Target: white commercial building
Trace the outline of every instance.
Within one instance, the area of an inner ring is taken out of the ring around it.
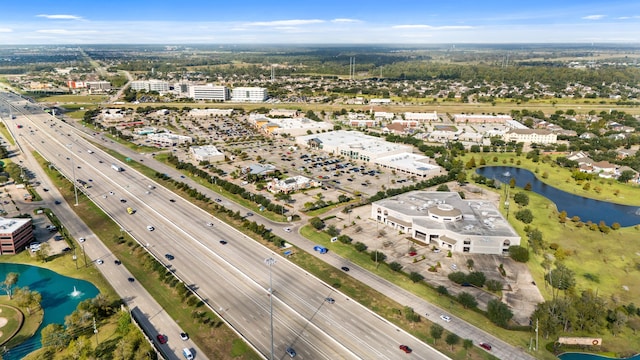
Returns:
[[[371,218],[397,231],[410,234],[412,238],[423,242],[428,246],[435,246],[446,251],[468,253],[506,255],[510,246],[520,245],[521,238],[490,201],[478,200],[463,200],[457,192],[442,192],[414,191],[374,202],[371,211]]]
[[[163,94],[170,91],[170,86],[168,82],[160,80],[155,80],[144,80],[132,81],[130,86],[132,90],[139,91],[143,90],[148,92],[153,91]]]
[[[465,123],[488,124],[505,124],[507,121],[512,120],[512,117],[508,115],[484,115],[462,114],[454,114],[454,123]]]
[[[193,142],[192,138],[188,136],[184,136],[170,133],[158,133],[156,134],[150,134],[146,137],[156,145],[165,147],[170,146],[174,146],[180,144]]]
[[[344,156],[350,159],[369,162],[385,156],[393,155],[403,153],[412,153],[413,146],[388,142],[377,137],[366,135],[360,132],[339,130],[318,134],[300,136],[296,138],[296,143],[300,145],[320,149],[335,156]]]
[[[256,87],[238,87],[233,89],[231,97],[233,101],[242,102],[262,102],[266,100],[268,95],[266,88]]]
[[[209,84],[204,85],[189,85],[189,96],[195,100],[226,101],[230,99],[230,93],[229,89],[225,86]]]
[[[211,163],[225,160],[225,155],[214,146],[212,145],[206,145],[204,146],[192,146],[189,150],[194,159],[199,162],[206,161]]]
[[[409,153],[403,153],[382,157],[381,157],[373,161],[373,162],[383,168],[389,169],[405,175],[415,176],[423,178],[436,176],[442,174],[442,169],[427,156]]]
[[[405,112],[404,115],[404,119],[407,120],[413,120],[421,122],[437,121],[439,118],[436,111],[432,112],[434,113],[423,113]]]
[[[321,186],[321,183],[312,179],[302,176],[296,176],[282,180],[276,178],[271,180],[267,185],[267,189],[274,193],[289,193],[297,191],[302,189],[306,189]]]

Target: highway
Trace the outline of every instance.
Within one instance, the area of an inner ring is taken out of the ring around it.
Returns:
[[[195,289],[198,295],[263,355],[268,358],[271,351],[269,305],[269,268],[264,262],[266,258],[274,258],[277,262],[272,267],[274,345],[276,358],[284,358],[286,347],[294,347],[300,359],[394,359],[404,353],[397,347],[401,344],[409,345],[414,351],[407,358],[443,359],[447,357],[388,322],[288,261],[227,225],[215,219],[200,209],[120,162],[125,171],[119,172],[112,169],[113,158],[78,135],[74,128],[48,115],[34,111],[28,115],[16,114],[17,119],[4,123],[23,125],[11,129],[20,143],[30,145],[70,179],[82,179],[92,187],[82,190],[123,228],[161,261],[172,268],[177,276]],[[97,254],[106,264],[113,265],[109,253]],[[86,246],[99,240],[87,235]],[[172,344],[178,332],[173,333],[166,331]],[[126,211],[127,206],[137,210],[130,216]],[[176,257],[171,261],[164,258],[167,252]],[[330,296],[336,300],[332,305],[324,300]],[[148,231],[147,226],[154,226],[154,231]],[[221,244],[220,240],[228,241],[226,245]],[[95,142],[103,141],[97,136]],[[19,108],[24,104],[15,104]]]

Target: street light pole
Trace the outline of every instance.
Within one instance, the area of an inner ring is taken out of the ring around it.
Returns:
[[[78,206],[78,199],[77,188],[75,172],[75,167],[74,163],[73,156],[70,156],[71,161],[72,165],[72,173],[74,189],[75,199],[75,206]],[[70,150],[72,148],[72,144],[68,144],[67,146]]]
[[[273,296],[272,275],[271,267],[276,263],[276,259],[272,258],[267,258],[263,261],[269,268],[269,285],[270,313],[270,321],[271,343],[271,360],[275,359],[274,358],[274,342],[273,321],[273,313],[272,300]]]

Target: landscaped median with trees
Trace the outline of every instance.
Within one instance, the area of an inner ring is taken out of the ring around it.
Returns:
[[[640,299],[640,262],[636,254],[640,253],[640,243],[636,240],[640,234],[640,225],[623,228],[617,224],[583,222],[577,217],[559,211],[551,201],[531,191],[514,187],[508,191],[511,205],[508,212],[519,215],[509,217],[509,221],[523,238],[522,247],[510,249],[510,254],[515,260],[527,263],[539,288],[546,300],[533,315],[532,320],[539,322],[540,338],[552,352],[557,336],[596,336],[604,338],[597,350],[608,351],[618,356],[630,355],[640,349],[640,340],[635,334],[640,328],[640,314],[635,303]],[[606,179],[581,180],[573,177],[571,169],[561,168],[551,156],[528,157],[524,153],[519,156],[515,153],[465,154],[462,161],[475,157],[477,163],[523,167],[531,171],[542,181],[567,192],[607,201],[640,205],[640,188]],[[506,191],[494,189],[501,195],[500,204],[504,204]],[[587,189],[584,185],[588,181],[595,184]],[[500,210],[506,217],[506,209],[501,206]],[[470,182],[474,182],[474,176],[469,175]]]

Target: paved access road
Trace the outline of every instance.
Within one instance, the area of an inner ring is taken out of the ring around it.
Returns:
[[[174,270],[176,275],[193,287],[202,298],[263,354],[270,354],[269,297],[269,269],[264,263],[265,258],[273,257],[278,261],[273,267],[274,338],[276,358],[283,358],[286,347],[293,346],[301,359],[371,358],[394,359],[403,354],[397,346],[407,344],[415,351],[408,357],[437,359],[446,357],[330,287],[309,274],[223,223],[217,221],[201,210],[122,164],[126,171],[118,172],[110,168],[114,160],[76,134],[74,129],[47,115],[24,115],[25,127],[16,130],[18,138],[34,147],[48,160],[69,178],[81,179],[91,186],[84,192],[152,253]],[[335,299],[335,303],[330,304],[324,300],[329,296]],[[129,216],[126,207],[134,208],[136,212]],[[87,237],[86,243],[99,241],[95,238]],[[170,261],[163,256],[168,253],[175,257]],[[146,226],[153,226],[155,230],[149,231]],[[226,245],[221,244],[220,240],[228,241]]]

